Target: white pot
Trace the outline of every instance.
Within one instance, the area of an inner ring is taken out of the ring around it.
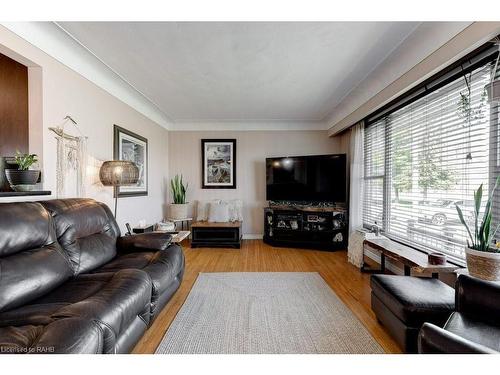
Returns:
[[[466,248],[465,251],[468,271],[470,275],[484,280],[492,281],[496,281],[500,280],[500,253],[483,252],[468,248]]]
[[[183,219],[187,218],[188,214],[188,209],[189,205],[190,204],[187,203],[183,204],[171,204],[170,207],[169,214],[169,218],[174,219]]]
[[[487,91],[488,97],[488,102],[500,102],[500,79],[497,79],[485,86],[485,90]]]

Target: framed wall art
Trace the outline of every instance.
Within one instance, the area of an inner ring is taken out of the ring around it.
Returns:
[[[125,160],[134,162],[137,166],[139,170],[139,178],[137,184],[128,186],[121,186],[117,187],[117,193],[118,197],[135,196],[139,196],[148,195],[148,143],[147,139],[137,134],[127,130],[117,125],[114,125],[114,160]]]
[[[201,139],[202,155],[202,189],[236,189],[236,139]]]

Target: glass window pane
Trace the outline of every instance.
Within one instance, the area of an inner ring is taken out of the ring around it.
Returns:
[[[468,234],[458,218],[457,205],[463,211],[466,221],[474,223],[473,193],[482,183],[485,198],[496,176],[500,174],[498,146],[498,106],[491,106],[487,101],[485,86],[488,82],[492,65],[488,64],[406,106],[391,113],[385,118],[367,127],[365,134],[365,187],[364,218],[365,224],[371,224],[375,221],[382,223],[382,217],[387,217],[385,230],[388,235],[426,250],[439,250],[457,258],[463,258]],[[500,223],[500,205],[494,204],[494,224]],[[383,202],[384,176],[387,181],[387,202]],[[500,193],[494,196],[500,204]]]

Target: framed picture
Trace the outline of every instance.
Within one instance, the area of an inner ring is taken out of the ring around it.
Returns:
[[[202,188],[205,189],[217,188],[236,189],[236,139],[201,139],[202,155]]]
[[[139,169],[139,178],[137,184],[128,186],[120,186],[116,189],[118,197],[135,196],[139,196],[148,195],[148,143],[147,139],[141,136],[114,124],[114,160],[125,160],[134,162]]]

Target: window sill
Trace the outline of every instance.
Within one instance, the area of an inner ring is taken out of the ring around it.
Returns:
[[[414,244],[407,242],[397,237],[391,235],[382,230],[379,233],[383,236],[395,242],[408,247],[412,249],[417,252],[428,254],[432,252],[432,251],[416,247]],[[455,258],[457,257],[452,257],[446,254],[448,263],[464,268],[467,267],[465,258],[461,259]],[[363,229],[365,229],[368,233],[372,233],[372,226],[365,224],[363,224]],[[438,249],[434,251],[439,252]]]
[[[421,253],[428,254],[432,252],[433,251],[429,251],[419,248],[399,239],[399,238],[388,235],[384,232],[382,232],[382,234],[391,240],[400,244],[408,247],[416,251]],[[451,264],[465,268],[466,268],[466,263],[465,259],[461,260],[457,259],[446,254],[447,262]],[[436,252],[440,252],[437,249]]]

